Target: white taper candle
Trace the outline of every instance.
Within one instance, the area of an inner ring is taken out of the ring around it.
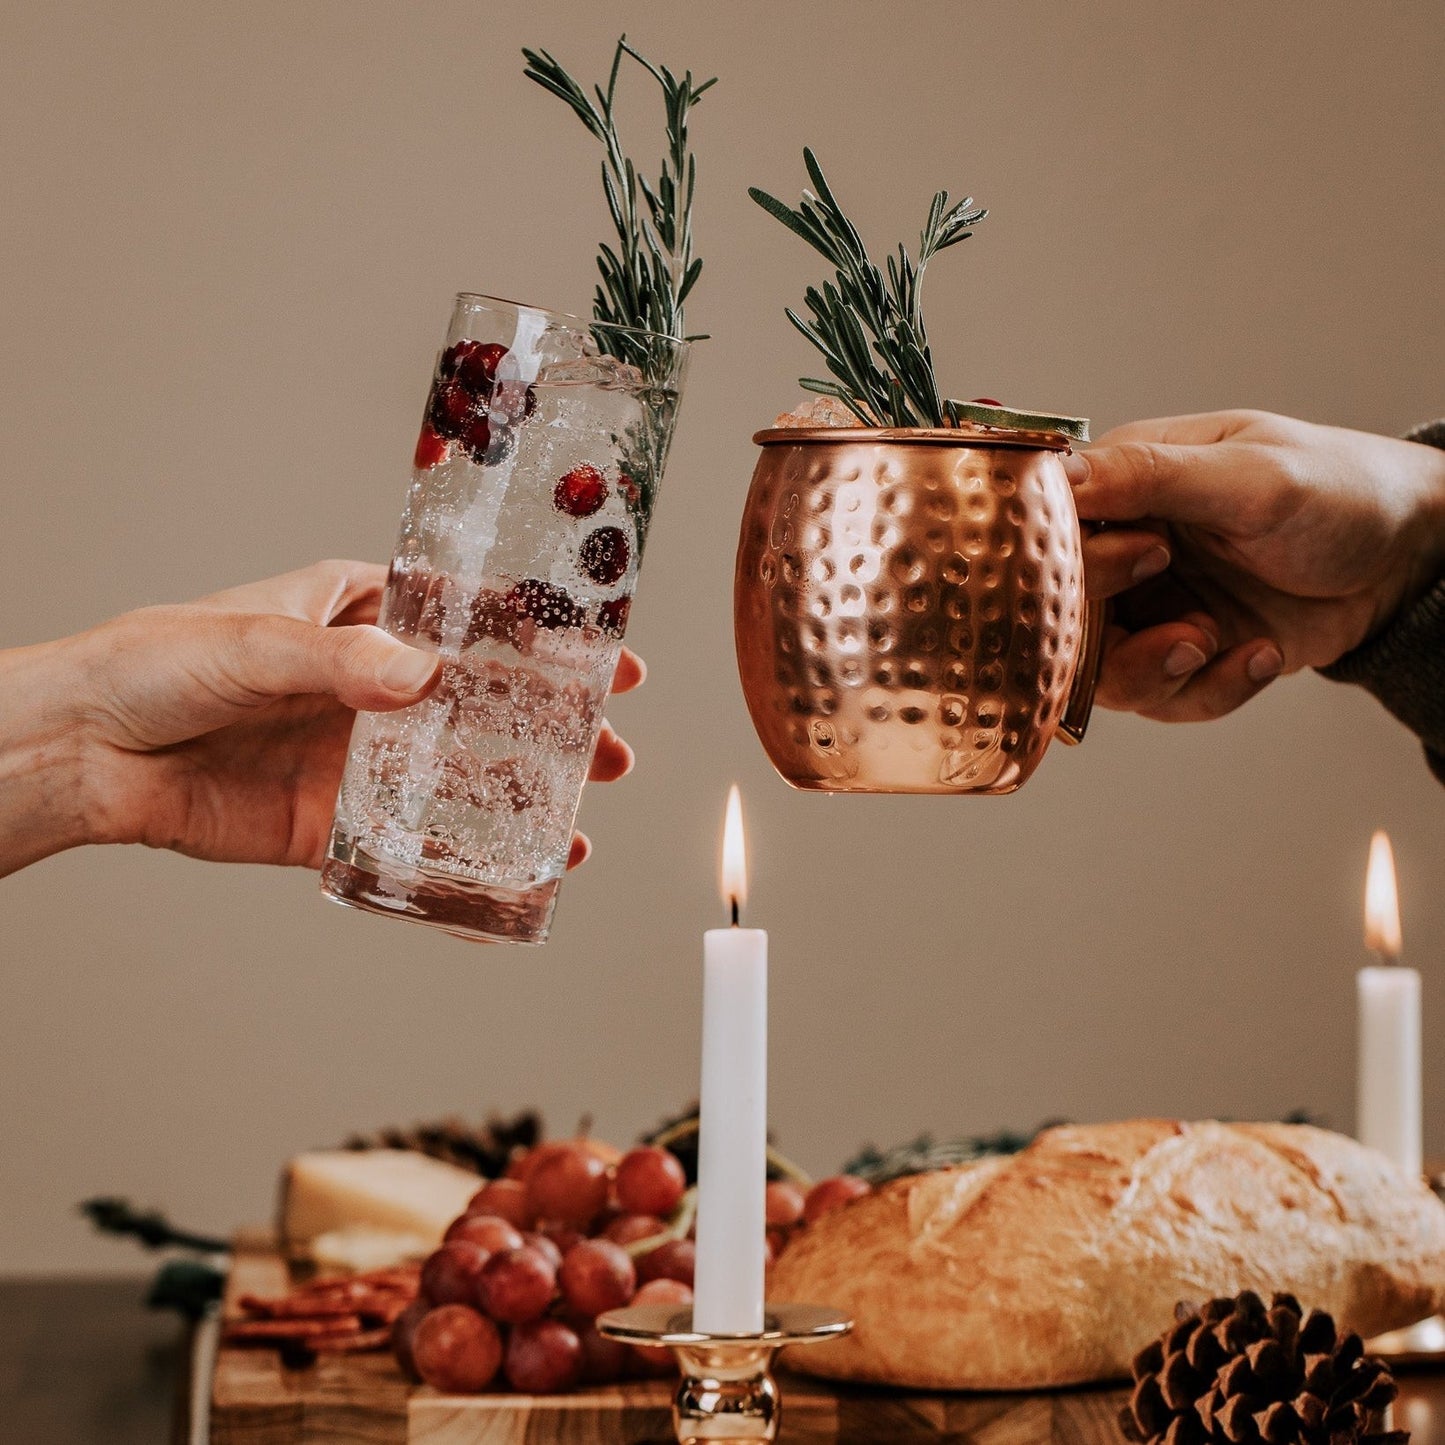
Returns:
[[[694,1329],[715,1335],[760,1333],[764,1320],[765,1215],[767,1125],[767,933],[735,925],[705,932]],[[724,894],[736,919],[746,891],[740,806],[735,787],[730,795],[724,846]]]
[[[1372,837],[1366,888],[1366,945],[1381,955],[1382,964],[1361,969],[1358,978],[1357,1136],[1361,1142],[1384,1153],[1408,1173],[1419,1174],[1422,1167],[1422,1114],[1421,983],[1418,971],[1398,965],[1401,940],[1395,872],[1388,837],[1381,831]]]

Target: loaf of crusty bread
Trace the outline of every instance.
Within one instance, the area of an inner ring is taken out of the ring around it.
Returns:
[[[933,1389],[1029,1389],[1122,1377],[1135,1353],[1170,1322],[1175,1302],[1237,1293],[1288,1291],[1366,1337],[1425,1318],[1445,1303],[1445,1207],[1419,1177],[1409,1177],[1377,1153],[1337,1134],[1302,1125],[1140,1121],[1049,1129],[1018,1155],[896,1180],[806,1227],[786,1249],[770,1274],[770,1299],[836,1306],[857,1321],[851,1337],[789,1353],[789,1367],[833,1378]]]

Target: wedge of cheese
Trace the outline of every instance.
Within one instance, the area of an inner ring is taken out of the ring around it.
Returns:
[[[474,1173],[410,1150],[377,1149],[320,1151],[299,1155],[288,1164],[283,1180],[281,1206],[281,1236],[290,1251],[304,1250],[319,1237],[362,1227],[416,1238],[429,1250],[437,1245],[449,1224],[463,1212],[483,1181]]]

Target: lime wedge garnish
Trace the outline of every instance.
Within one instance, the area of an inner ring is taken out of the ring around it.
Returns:
[[[1073,440],[1083,442],[1089,440],[1089,422],[1087,418],[1063,416],[990,405],[978,402],[949,401],[948,405],[955,411],[959,420],[981,425],[1015,430],[1058,433]]]

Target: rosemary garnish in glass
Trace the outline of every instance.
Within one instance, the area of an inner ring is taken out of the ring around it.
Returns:
[[[717,77],[696,84],[690,70],[680,78],[667,68],[653,63],[627,43],[625,35],[618,40],[606,87],[594,86],[591,96],[549,52],[524,49],[527,77],[564,100],[603,147],[602,179],[608,207],[616,233],[616,244],[601,243],[597,263],[601,277],[594,296],[595,331],[608,352],[639,367],[650,379],[664,375],[670,360],[667,349],[631,333],[634,328],[679,340],[705,339],[685,334],[683,307],[703,267],[692,251],[692,209],[697,165],[688,143],[688,113]],[[617,128],[614,104],[623,55],[631,57],[651,75],[662,91],[666,116],[667,150],[655,185],[644,178],[623,149]]]
[[[748,191],[753,200],[806,241],[835,267],[835,280],[804,292],[810,320],[789,308],[786,313],[793,325],[821,352],[835,381],[802,377],[802,387],[841,400],[865,426],[934,427],[959,424],[959,404],[940,396],[922,313],[921,288],[925,267],[935,254],[966,239],[987,213],[968,198],[950,205],[947,190],[936,193],[922,231],[916,262],[902,244],[886,259],[886,274],[872,261],[857,230],[840,207],[812,151],[805,148],[804,159],[814,190],[806,190],[796,210],[754,186]]]

